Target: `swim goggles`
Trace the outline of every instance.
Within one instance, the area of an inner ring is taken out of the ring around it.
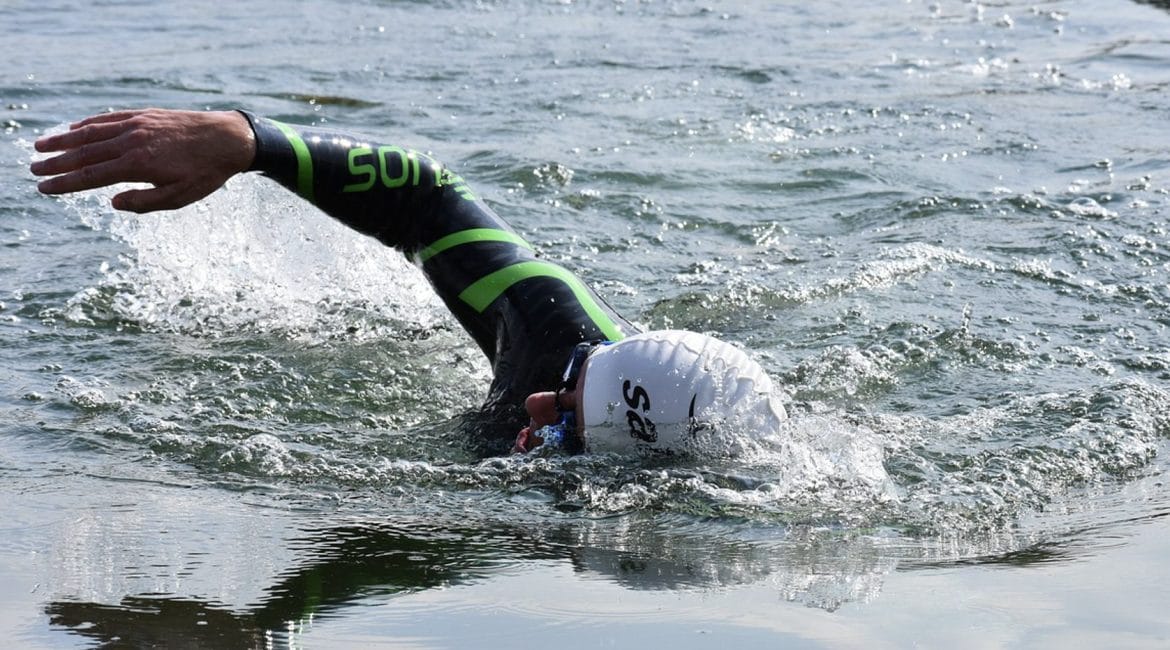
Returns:
[[[542,446],[547,445],[555,447],[572,443],[581,444],[575,437],[576,427],[576,414],[574,410],[563,407],[560,402],[562,392],[576,390],[582,368],[591,353],[600,345],[609,345],[613,341],[594,340],[578,343],[573,349],[562,376],[561,385],[554,395],[554,405],[560,417],[556,423],[542,427],[532,434],[542,440]]]
[[[560,397],[563,392],[576,390],[579,377],[585,362],[597,346],[608,345],[613,341],[594,340],[578,343],[574,348],[563,372],[561,385],[555,393],[554,403],[558,413],[565,413],[571,411],[562,407],[560,403]]]

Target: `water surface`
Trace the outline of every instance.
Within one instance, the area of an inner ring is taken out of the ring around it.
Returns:
[[[874,2],[864,7],[623,2],[10,3],[0,8],[6,71],[0,78],[0,364],[2,513],[0,627],[22,647],[148,646],[275,647],[711,647],[1164,647],[1167,642],[1167,438],[1170,433],[1168,236],[1170,11],[1162,2]],[[248,109],[283,120],[326,125],[429,151],[455,168],[544,255],[578,271],[624,314],[648,327],[707,331],[747,347],[775,378],[792,416],[778,432],[726,431],[715,453],[695,458],[479,458],[459,425],[480,400],[490,377],[485,361],[410,265],[260,178],[240,177],[199,206],[142,217],[111,212],[107,192],[57,199],[39,196],[27,168],[33,138],[97,110],[148,105]]]

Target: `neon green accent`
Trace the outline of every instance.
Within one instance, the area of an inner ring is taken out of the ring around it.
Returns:
[[[375,151],[369,147],[353,147],[348,152],[348,171],[355,181],[342,187],[343,193],[364,192],[373,188],[378,182],[387,189],[396,189],[407,185],[418,186],[422,183],[421,166],[424,160],[432,174],[434,187],[450,186],[462,198],[471,202],[478,199],[462,177],[445,168],[430,156],[397,146],[382,146]],[[302,141],[292,129],[284,125],[280,125],[297,152],[301,175],[299,191],[304,193],[306,187],[311,188],[311,161]],[[398,176],[390,177],[391,163],[395,156],[401,164],[401,170]],[[374,157],[368,162],[359,162],[365,156]],[[307,182],[303,175],[307,169],[310,175]]]
[[[411,167],[408,154],[403,148],[396,146],[383,146],[378,149],[378,155],[381,166],[381,181],[384,186],[391,189],[405,186],[411,173]],[[389,167],[388,154],[397,154],[401,163],[401,175],[394,178],[390,177],[388,173]]]
[[[461,176],[448,169],[442,169],[437,184],[441,186],[451,186],[458,195],[467,200],[474,201],[476,198],[469,187]]]
[[[366,181],[355,183],[345,185],[342,191],[346,193],[353,192],[363,192],[368,190],[374,185],[377,175],[377,171],[373,163],[357,164],[356,159],[362,156],[373,156],[373,150],[368,147],[358,147],[351,149],[348,153],[348,167],[351,174],[355,176],[366,175]]]
[[[308,147],[298,133],[289,125],[276,121],[271,122],[284,134],[292,147],[297,158],[298,166],[297,192],[301,196],[312,203],[314,201],[312,160]]]
[[[486,241],[505,242],[512,243],[533,251],[532,246],[518,235],[502,230],[490,228],[478,228],[460,231],[443,237],[421,250],[417,256],[417,262],[421,264],[437,254],[453,247],[465,244]]]
[[[568,271],[557,265],[541,261],[530,261],[512,265],[491,273],[471,284],[458,297],[478,312],[482,312],[506,290],[520,281],[536,277],[550,277],[558,279],[566,283],[572,291],[582,307],[608,340],[615,341],[623,339],[625,335],[620,329],[606,314],[581,281]]]

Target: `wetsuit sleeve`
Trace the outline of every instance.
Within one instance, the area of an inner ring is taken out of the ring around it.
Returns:
[[[281,123],[245,113],[256,133],[257,153],[252,169],[264,173],[350,227],[394,247],[419,264],[438,294],[488,357],[495,376],[488,402],[519,403],[532,391],[553,389],[573,344],[583,340],[601,339],[618,340],[635,329],[572,273],[558,265],[540,259],[531,246],[485,204],[460,177],[428,155],[399,146],[379,144],[362,137]]]

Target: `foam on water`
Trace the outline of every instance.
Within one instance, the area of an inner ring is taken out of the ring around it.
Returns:
[[[459,502],[461,490],[524,494],[535,488],[550,491],[556,508],[606,514],[645,511],[852,526],[885,525],[908,531],[959,534],[1009,529],[1022,513],[1042,509],[1072,491],[1145,472],[1169,430],[1170,395],[1142,382],[1119,382],[1088,394],[1013,396],[999,404],[948,417],[854,413],[833,404],[873,399],[897,385],[906,369],[939,363],[966,350],[1003,348],[995,342],[980,343],[964,325],[954,332],[922,332],[873,348],[830,347],[785,374],[785,389],[801,401],[792,418],[762,428],[725,423],[704,433],[709,440],[686,458],[540,457],[469,460],[448,449],[455,423],[438,424],[437,435],[425,436],[426,427],[369,413],[358,431],[281,431],[251,417],[286,421],[300,408],[329,409],[298,360],[249,355],[236,359],[212,351],[209,361],[227,384],[198,388],[190,369],[151,389],[169,393],[165,402],[197,400],[183,417],[159,417],[149,393],[120,391],[104,379],[61,377],[57,389],[72,407],[112,420],[102,436],[144,444],[149,450],[218,474],[392,488],[411,494],[436,490]],[[144,217],[109,213],[107,191],[66,201],[84,223],[112,234],[130,250],[107,269],[103,283],[73,297],[66,318],[91,323],[102,309],[141,328],[220,338],[245,331],[297,333],[327,341],[334,329],[363,324],[348,346],[373,338],[396,339],[407,328],[427,329],[445,318],[415,270],[394,253],[343,229],[264,182],[245,177],[198,208]],[[929,244],[913,243],[887,248],[846,275],[797,287],[782,299],[796,303],[889,286],[955,265],[992,275],[1002,270],[995,262]],[[1030,277],[1065,281],[1044,263],[1016,261],[1011,271]],[[318,406],[270,398],[274,379],[292,393],[317,395]],[[1039,436],[1017,437],[1015,423],[1051,422],[1051,441]],[[407,402],[417,404],[430,388],[407,379],[400,387]],[[766,290],[742,294],[744,306],[769,300]],[[1027,349],[994,353],[1027,359]],[[184,422],[201,422],[202,432],[187,432]],[[411,426],[405,438],[392,430]],[[349,415],[340,428],[355,426]]]

